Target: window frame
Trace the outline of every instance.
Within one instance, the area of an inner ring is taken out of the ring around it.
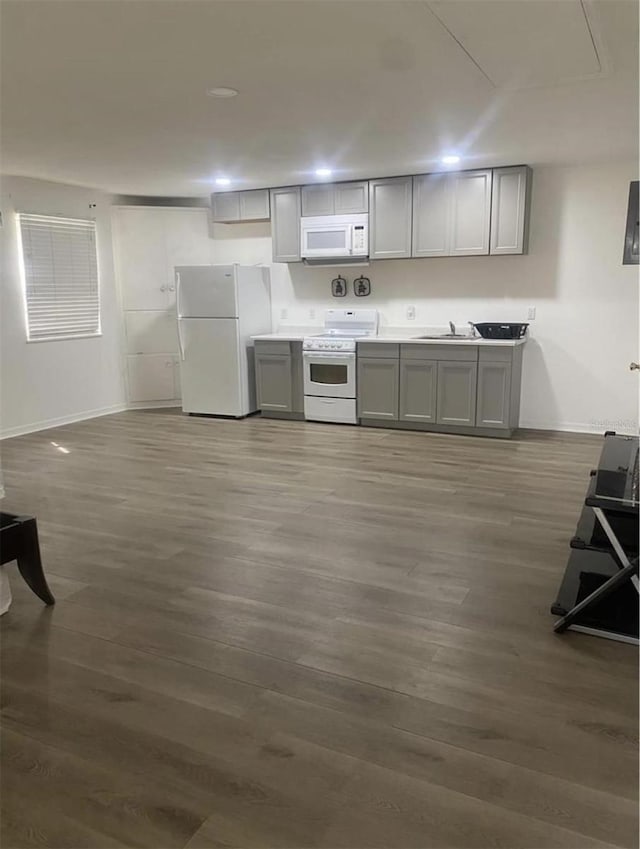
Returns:
[[[97,223],[95,218],[83,218],[61,215],[53,215],[41,213],[20,212],[16,214],[16,226],[20,275],[21,279],[26,340],[27,344],[32,344],[101,337],[103,333],[102,328],[102,311],[100,269]],[[23,219],[40,219],[44,221],[57,222],[78,223],[90,231],[93,237],[95,267],[97,318],[96,330],[89,331],[81,330],[72,333],[58,334],[53,327],[50,335],[41,335],[33,336],[29,314],[29,298],[27,290],[28,285],[23,236]]]

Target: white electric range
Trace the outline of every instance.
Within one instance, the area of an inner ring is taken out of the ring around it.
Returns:
[[[377,309],[330,309],[325,312],[324,333],[303,338],[304,380],[304,411],[307,420],[357,424],[356,399],[356,340],[377,335],[378,323]]]

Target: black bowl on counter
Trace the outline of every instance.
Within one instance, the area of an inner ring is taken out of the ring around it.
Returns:
[[[486,322],[482,323],[474,323],[473,325],[480,335],[482,337],[486,339],[517,339],[522,338],[525,334],[529,325],[528,323],[493,323]]]

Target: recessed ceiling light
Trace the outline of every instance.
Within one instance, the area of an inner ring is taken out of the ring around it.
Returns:
[[[226,186],[230,185],[231,181],[229,178],[224,177],[220,177],[215,180],[216,185],[222,186]]]
[[[237,96],[238,91],[232,88],[226,87],[215,87],[207,90],[207,95],[212,97],[221,98],[231,98]]]
[[[441,158],[441,163],[447,165],[451,165],[456,164],[460,162],[460,156],[456,155],[446,155]]]
[[[315,172],[316,176],[321,177],[326,177],[331,176],[332,172],[332,170],[328,168],[318,168]]]

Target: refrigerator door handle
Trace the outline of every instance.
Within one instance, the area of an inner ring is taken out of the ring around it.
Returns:
[[[177,270],[175,273],[176,293],[176,305],[178,320],[181,316],[180,303],[180,274]]]
[[[178,339],[181,361],[185,362],[185,355],[183,339],[182,334],[182,321],[180,317],[178,317],[177,321]]]

